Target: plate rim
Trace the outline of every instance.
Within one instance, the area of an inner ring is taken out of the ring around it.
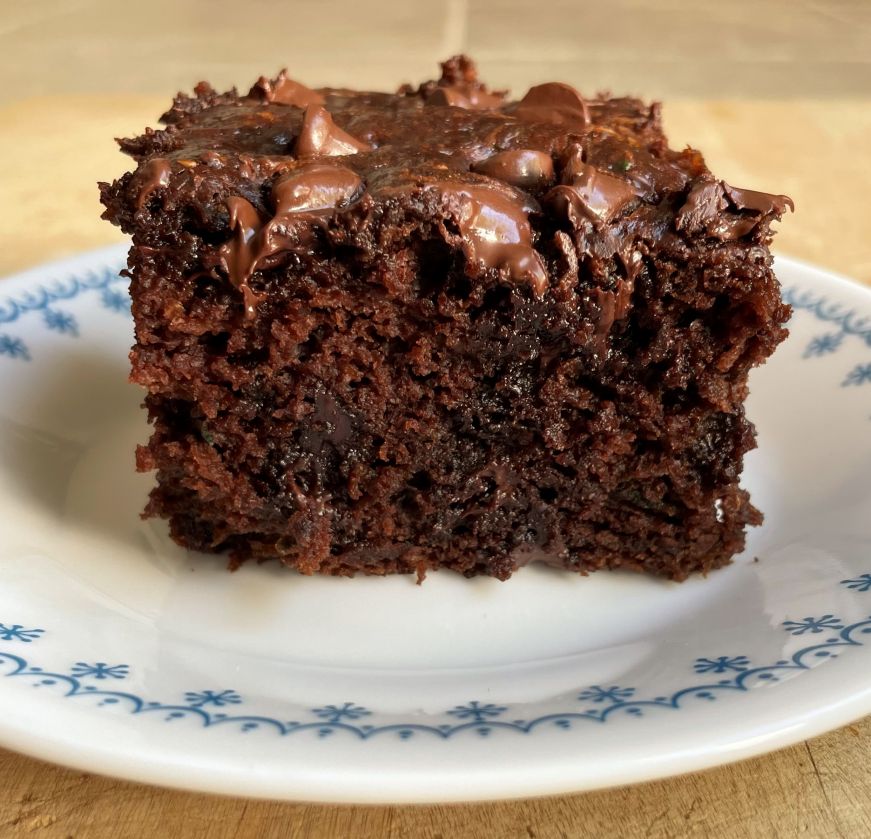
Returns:
[[[358,787],[362,795],[332,780],[326,785],[317,783],[308,786],[295,782],[294,794],[288,797],[287,780],[277,779],[274,786],[264,785],[261,777],[249,785],[240,784],[240,776],[220,769],[199,767],[201,775],[191,775],[189,766],[122,753],[118,754],[96,742],[87,753],[81,754],[81,742],[73,738],[46,737],[20,725],[9,715],[5,695],[0,691],[0,745],[30,756],[79,769],[165,787],[279,800],[304,800],[331,803],[421,803],[487,801],[565,794],[671,777],[739,761],[791,745],[851,723],[871,711],[871,677],[864,688],[834,704],[791,720],[790,724],[724,750],[707,748],[703,753],[663,760],[656,760],[602,774],[599,778],[580,783],[578,778],[566,775],[562,784],[553,779],[539,781],[515,772],[513,785],[509,777],[497,777],[489,786],[478,778],[478,788],[470,793],[467,779],[455,789],[412,789],[383,784],[383,791],[367,783]],[[80,267],[123,257],[128,245],[119,243],[38,265],[4,279],[24,282],[56,272],[71,272]],[[801,260],[779,256],[775,257],[775,271],[786,266],[811,274],[816,282],[833,285],[839,291],[864,297],[871,305],[871,289],[857,281]],[[9,298],[4,292],[4,280],[0,280],[0,302]]]

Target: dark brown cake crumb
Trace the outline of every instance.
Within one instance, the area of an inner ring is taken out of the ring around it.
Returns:
[[[723,565],[744,545],[745,526],[762,521],[739,484],[743,454],[754,446],[754,430],[744,415],[748,373],[783,341],[788,312],[771,269],[770,226],[791,204],[787,198],[731,187],[713,177],[697,150],[670,151],[660,125],[659,107],[628,98],[585,98],[567,84],[538,85],[517,102],[484,87],[467,57],[446,61],[441,79],[392,94],[309,88],[282,75],[261,79],[243,96],[198,85],[192,98],[180,94],[163,118],[166,127],[120,143],[138,168],[100,189],[106,218],[134,237],[128,260],[136,331],[132,380],[144,387],[153,436],[137,453],[137,469],[158,473],[146,515],[168,518],[173,539],[192,549],[229,552],[233,562],[274,557],[306,574],[418,574],[442,567],[506,579],[520,566],[537,561],[580,572],[621,567],[679,579]]]

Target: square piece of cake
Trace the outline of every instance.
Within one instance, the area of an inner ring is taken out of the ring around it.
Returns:
[[[788,198],[732,187],[711,175],[699,151],[669,149],[657,107],[631,98],[585,97],[564,83],[539,84],[515,102],[481,84],[468,58],[447,60],[440,79],[392,94],[307,88],[285,75],[259,80],[245,96],[197,85],[194,97],[179,95],[158,129],[120,143],[138,167],[101,190],[106,218],[133,236],[129,265],[135,333],[132,380],[144,387],[153,436],[137,455],[138,468],[158,475],[146,514],[167,518],[175,541],[195,550],[228,552],[232,562],[273,557],[306,574],[418,573],[442,567],[504,579],[531,561],[576,571],[623,567],[679,579],[723,565],[744,545],[745,527],[762,519],[739,484],[743,454],[754,446],[754,431],[744,413],[748,373],[783,341],[788,311],[771,268],[770,225],[791,205]]]

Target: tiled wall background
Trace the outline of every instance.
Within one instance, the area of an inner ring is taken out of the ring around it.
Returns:
[[[151,0],[0,0],[0,102],[50,93],[130,92],[160,93],[189,86],[203,75],[219,86],[246,85],[264,71],[287,65],[293,74],[321,84],[392,88],[398,79],[414,81],[432,76],[437,59],[465,50],[478,59],[484,74],[495,85],[520,89],[533,82],[559,76],[588,92],[602,89],[675,99],[680,97],[755,98],[858,96],[871,93],[871,2],[865,0],[456,0]]]

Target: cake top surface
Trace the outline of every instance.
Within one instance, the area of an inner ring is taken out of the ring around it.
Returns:
[[[679,230],[701,230],[723,241],[748,235],[764,217],[779,217],[790,203],[784,197],[731,188],[712,177],[698,151],[669,149],[661,127],[659,107],[633,98],[584,97],[570,85],[556,82],[534,86],[518,101],[486,88],[469,59],[460,55],[443,63],[441,78],[393,94],[326,88],[313,90],[281,73],[274,79],[261,78],[247,94],[218,93],[202,82],[191,97],[179,95],[162,119],[167,127],[120,143],[140,163],[131,183],[131,202],[141,211],[160,188],[171,186],[177,200],[195,204],[203,216],[220,214],[234,235],[222,254],[230,280],[245,291],[251,272],[277,251],[307,249],[306,228],[342,213],[369,214],[373,203],[405,202],[405,206],[438,207],[446,238],[454,237],[472,265],[499,272],[513,282],[528,282],[537,294],[547,286],[547,270],[536,247],[535,219],[547,218],[576,230],[588,227],[593,235],[615,225],[633,226],[637,235],[654,223],[644,209],[673,203],[669,214]]]
[[[405,84],[396,94],[325,88],[314,90],[292,80],[283,71],[274,79],[261,78],[246,95],[216,92],[204,82],[197,86],[195,97],[179,95],[162,120],[169,125],[168,132],[148,132],[140,138],[121,142],[124,149],[141,158],[157,154],[178,162],[208,156],[212,164],[232,165],[236,158],[269,158],[273,170],[299,169],[315,158],[343,158],[339,162],[364,178],[369,193],[381,194],[434,181],[461,181],[471,184],[502,182],[534,192],[536,187],[554,183],[553,160],[575,150],[585,163],[618,177],[609,191],[624,193],[617,180],[642,198],[655,198],[665,191],[680,189],[705,168],[698,152],[670,153],[661,129],[658,104],[646,105],[638,99],[601,96],[589,100],[569,85],[556,82],[534,86],[520,101],[509,100],[504,91],[492,92],[479,81],[472,61],[459,55],[443,64],[441,78],[413,89]],[[497,153],[503,156],[487,165]]]

